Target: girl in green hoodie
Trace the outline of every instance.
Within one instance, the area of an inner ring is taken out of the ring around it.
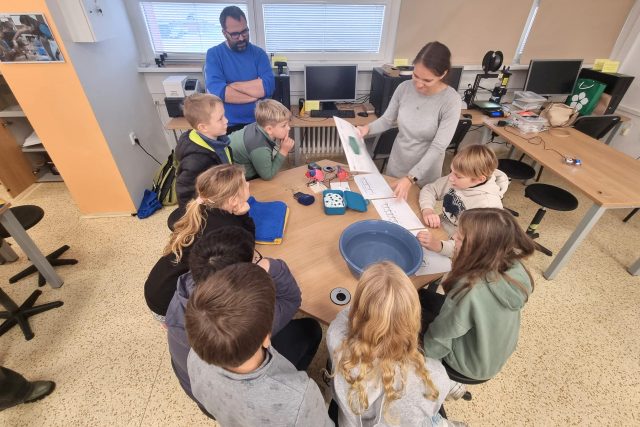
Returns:
[[[520,328],[521,311],[533,290],[534,285],[532,277],[521,261],[533,253],[535,244],[520,227],[509,212],[495,208],[479,208],[465,211],[460,218],[458,230],[454,236],[456,248],[451,271],[442,284],[445,296],[432,292],[422,292],[421,300],[433,310],[438,311],[438,303],[433,304],[434,299],[442,302],[439,312],[424,334],[424,347],[427,357],[439,359],[452,370],[472,379],[481,380],[490,379],[500,371],[516,347]]]

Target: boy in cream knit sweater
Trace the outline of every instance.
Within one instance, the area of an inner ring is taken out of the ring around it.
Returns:
[[[492,150],[483,145],[470,145],[459,151],[452,161],[450,174],[424,186],[420,193],[419,202],[424,222],[430,228],[442,227],[449,237],[453,236],[458,224],[458,219],[462,212],[469,209],[494,207],[502,208],[502,198],[508,187],[509,181],[507,176],[497,168],[498,161]],[[454,241],[451,239],[444,241],[435,238],[427,231],[421,231],[418,235],[418,239],[423,247],[452,258],[454,251]],[[439,217],[433,209],[437,200],[443,200],[443,212]]]

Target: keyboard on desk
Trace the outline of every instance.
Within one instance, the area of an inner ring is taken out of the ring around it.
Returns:
[[[310,117],[315,118],[330,118],[334,116],[341,118],[355,118],[355,114],[353,110],[310,110]]]

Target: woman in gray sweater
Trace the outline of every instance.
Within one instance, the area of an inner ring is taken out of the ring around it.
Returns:
[[[440,178],[446,149],[453,137],[460,117],[461,101],[459,94],[442,80],[451,68],[451,54],[448,48],[441,43],[436,41],[426,44],[420,51],[413,62],[414,68],[412,80],[401,83],[396,90],[385,113],[378,119],[367,126],[362,126],[358,128],[362,136],[378,134],[397,126],[399,132],[392,149],[386,171],[388,175],[399,178],[392,186],[397,197],[406,198],[411,185],[417,184],[421,187]]]

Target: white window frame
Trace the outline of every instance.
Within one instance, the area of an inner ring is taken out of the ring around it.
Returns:
[[[139,49],[141,66],[155,66],[155,56],[152,42],[149,36],[145,20],[140,3],[148,1],[167,3],[201,3],[246,5],[247,9],[247,22],[250,29],[256,28],[253,18],[253,0],[148,0],[128,0],[124,2],[130,18],[133,32]],[[207,53],[205,52],[199,54],[189,53],[180,54],[174,53],[170,54],[167,60],[168,62],[195,63],[203,62]],[[251,34],[252,40],[255,39],[255,35]]]
[[[286,56],[291,70],[303,69],[304,64],[328,62],[335,64],[351,64],[356,63],[365,67],[386,62],[392,62],[397,30],[401,1],[397,0],[328,0],[324,1],[314,0],[254,0],[254,9],[255,19],[260,27],[256,33],[256,44],[265,47],[265,33],[264,28],[263,5],[268,4],[280,4],[284,3],[299,4],[380,4],[385,6],[385,12],[382,30],[380,48],[378,53],[356,52],[266,52]],[[304,33],[299,35],[304,38]]]
[[[386,6],[381,38],[380,49],[378,53],[312,52],[308,53],[294,52],[266,52],[286,56],[289,63],[289,68],[293,70],[303,70],[304,64],[313,63],[351,64],[357,63],[360,69],[366,69],[387,62],[392,62],[396,39],[396,35],[400,11],[401,0],[244,0],[237,1],[226,0],[135,0],[124,2],[130,18],[133,32],[139,49],[141,66],[155,66],[155,57],[152,43],[149,36],[140,3],[144,1],[193,3],[225,3],[246,4],[247,8],[247,20],[251,33],[251,42],[265,49],[264,25],[262,10],[263,4],[271,3],[314,4],[322,3],[341,4],[382,4]],[[167,61],[190,63],[203,62],[206,54],[171,54]],[[299,36],[304,37],[304,33]]]

